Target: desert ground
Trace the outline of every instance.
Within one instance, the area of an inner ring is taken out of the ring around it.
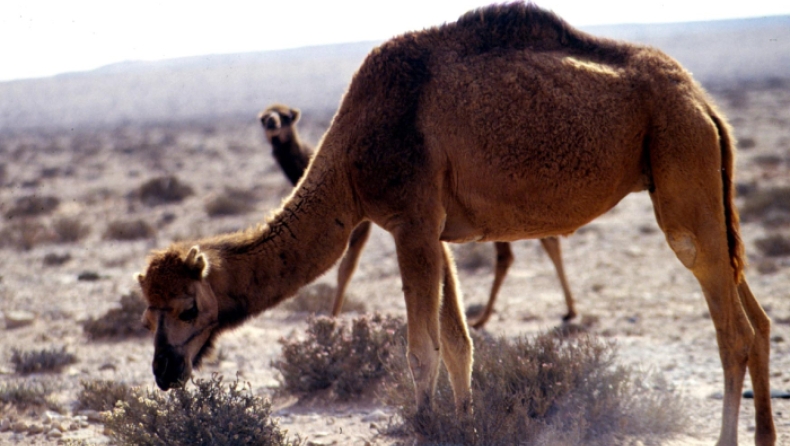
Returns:
[[[67,439],[83,439],[89,444],[107,444],[102,424],[72,409],[82,381],[101,379],[154,387],[151,365],[153,346],[150,337],[113,341],[90,341],[83,332],[82,322],[118,307],[120,297],[138,288],[132,274],[144,268],[147,252],[179,240],[241,229],[262,221],[290,191],[290,185],[275,164],[253,111],[243,119],[188,120],[143,124],[133,122],[93,127],[5,129],[0,136],[0,321],[0,385],[35,379],[49,384],[65,414],[38,411],[0,412],[0,418],[41,425],[53,417],[78,426],[57,437],[10,430],[0,432],[0,444],[57,444]],[[646,373],[655,371],[686,396],[692,427],[667,445],[713,445],[718,433],[721,407],[722,375],[713,327],[699,285],[672,253],[654,219],[651,203],[645,192],[628,196],[612,210],[561,241],[566,269],[585,330],[617,344],[619,361]],[[745,209],[769,191],[790,186],[790,80],[774,79],[770,81],[719,85],[711,93],[733,126],[740,142],[737,161],[738,207]],[[774,391],[790,391],[790,247],[790,209],[778,207],[745,217],[742,228],[750,265],[745,277],[773,321],[771,344],[771,384]],[[514,242],[515,259],[486,331],[503,336],[537,335],[560,325],[565,306],[553,267],[537,241]],[[308,315],[276,307],[219,339],[220,358],[205,365],[195,376],[205,378],[216,372],[248,381],[257,395],[270,396],[279,383],[271,363],[280,353],[279,339],[303,334]],[[393,410],[373,401],[339,403],[278,398],[274,402],[281,426],[317,445],[388,445],[397,440],[376,434]],[[387,233],[375,227],[349,288],[348,299],[362,304],[366,313],[406,314],[392,239]],[[455,246],[465,304],[485,303],[492,278],[494,250],[491,244]],[[64,347],[78,359],[59,373],[23,375],[16,374],[10,360],[13,351]],[[147,202],[139,191],[148,180],[171,175],[193,192],[178,203]],[[329,123],[332,112],[305,114],[299,125],[304,139],[315,143]],[[780,444],[790,444],[790,399],[773,399]],[[743,399],[738,433],[742,444],[751,444],[754,426],[752,400]],[[210,215],[211,203],[235,197],[243,200],[242,210],[232,215]],[[124,241],[117,223],[138,223],[149,228],[142,238]],[[83,231],[75,242],[62,234],[62,221],[79,222]],[[335,286],[334,268],[314,283]],[[38,209],[22,209],[29,196],[40,198]],[[463,264],[470,256],[484,260],[476,267]],[[359,314],[350,311],[340,316],[349,320]],[[16,322],[19,313],[31,319]]]

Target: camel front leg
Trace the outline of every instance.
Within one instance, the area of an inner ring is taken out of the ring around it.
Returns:
[[[549,237],[540,239],[542,246],[550,258],[554,266],[563,291],[567,309],[567,313],[562,317],[563,321],[569,321],[575,318],[577,314],[573,297],[564,271],[564,267],[561,252],[561,246],[559,237]]]
[[[755,331],[755,336],[749,354],[747,364],[754,391],[755,419],[756,424],[755,435],[755,445],[773,445],[776,441],[776,435],[771,406],[770,386],[768,380],[764,378],[769,376],[770,334],[770,320],[752,293],[745,279],[738,286],[738,293],[749,320]]]
[[[419,413],[432,410],[432,399],[436,382],[440,358],[439,321],[440,288],[443,270],[442,246],[437,234],[425,235],[423,225],[419,224],[403,226],[394,235],[407,312],[407,326],[408,360],[415,386],[415,395]]]
[[[447,245],[443,243],[444,273],[440,321],[441,335],[441,351],[443,360],[450,376],[456,404],[456,412],[459,418],[469,417],[472,413],[471,376],[472,372],[473,354],[472,342],[468,332],[465,318],[462,308],[462,298],[458,284],[454,261]]]
[[[338,268],[336,292],[332,312],[333,317],[338,316],[341,311],[344,300],[346,290],[351,277],[357,266],[360,255],[369,237],[372,222],[364,221],[355,228],[350,237],[347,250]]]

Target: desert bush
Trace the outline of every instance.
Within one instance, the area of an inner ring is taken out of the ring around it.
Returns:
[[[377,385],[387,374],[386,364],[395,349],[399,349],[399,341],[402,337],[403,322],[399,319],[376,314],[371,317],[364,316],[354,319],[349,330],[346,324],[340,320],[324,317],[311,317],[308,322],[307,337],[303,340],[293,340],[281,339],[282,349],[281,356],[271,364],[282,374],[281,391],[302,396],[319,391],[329,391],[340,399],[346,399],[363,394]]]
[[[453,245],[453,252],[457,267],[461,270],[472,272],[482,268],[489,270],[493,270],[495,257],[495,251],[492,244],[488,243],[466,243],[459,245]]]
[[[44,224],[34,219],[26,218],[17,219],[6,225],[0,233],[0,245],[22,250],[29,250],[40,244],[53,241],[55,237],[51,230],[47,228]]]
[[[335,298],[335,287],[323,283],[319,283],[312,286],[302,288],[295,298],[290,299],[283,303],[282,308],[288,311],[309,313],[316,314],[329,314]],[[353,312],[362,313],[366,312],[366,307],[364,303],[359,301],[347,293],[341,312]]]
[[[671,436],[683,427],[685,418],[676,394],[658,381],[658,390],[652,382],[634,378],[629,369],[616,365],[613,347],[585,336],[566,340],[550,333],[531,340],[522,337],[515,340],[487,338],[474,332],[475,356],[473,371],[473,402],[474,420],[465,425],[455,414],[453,396],[446,374],[443,369],[437,388],[435,410],[430,413],[419,413],[415,404],[412,380],[403,354],[392,355],[402,364],[392,363],[393,379],[386,381],[388,402],[398,409],[403,424],[390,427],[392,431],[422,438],[426,444],[467,444],[472,441],[470,426],[485,445],[607,445],[618,443],[619,438],[639,438],[650,441]]]
[[[52,225],[52,229],[56,237],[56,241],[66,243],[76,242],[82,239],[90,233],[90,227],[82,222],[79,218],[69,217],[62,217],[53,221]]]
[[[169,203],[177,203],[194,194],[194,190],[189,186],[181,182],[177,177],[171,175],[151,179],[141,185],[137,193],[141,202],[149,206],[154,206]]]
[[[82,388],[77,397],[76,410],[93,410],[101,412],[112,410],[118,401],[128,401],[135,395],[133,388],[125,384],[114,381],[104,380],[94,380],[90,381],[81,381]]]
[[[148,238],[153,236],[155,232],[154,228],[146,222],[138,219],[139,220],[127,221],[123,221],[117,220],[109,223],[103,237],[108,240],[125,241],[130,241]]]
[[[205,205],[205,209],[208,215],[212,217],[244,214],[254,209],[254,202],[258,200],[253,192],[241,189],[226,187],[223,193],[217,195],[207,201]]]
[[[51,212],[59,205],[60,201],[57,197],[49,196],[42,196],[32,195],[31,196],[19,197],[15,202],[13,207],[6,212],[6,218],[11,219],[21,217],[30,217],[49,214]]]
[[[25,375],[33,373],[47,372],[52,373],[57,373],[67,366],[76,362],[77,359],[75,355],[66,352],[65,347],[57,348],[27,351],[12,349],[12,354],[11,361],[14,365],[16,373]]]
[[[790,187],[786,186],[755,191],[748,196],[741,210],[741,216],[746,221],[759,221],[769,226],[775,226],[783,224],[790,223]]]
[[[140,337],[148,335],[148,331],[141,322],[141,317],[147,306],[137,291],[132,291],[120,298],[120,308],[111,309],[97,319],[90,318],[83,322],[83,331],[89,339],[95,340],[102,339],[122,339],[132,337]]]
[[[18,410],[25,410],[29,408],[46,408],[51,410],[60,411],[60,407],[49,398],[53,390],[43,382],[26,380],[25,382],[8,382],[0,383],[0,407],[7,406],[12,406]]]
[[[116,403],[116,407],[105,419],[105,424],[111,433],[111,437],[121,445],[166,445],[170,446],[193,445],[219,446],[228,445],[259,445],[263,446],[298,445],[302,441],[286,439],[287,431],[282,431],[275,420],[271,419],[271,403],[252,394],[249,384],[242,384],[238,380],[222,386],[222,376],[213,375],[210,380],[193,380],[193,390],[186,388],[174,389],[167,393],[146,391],[135,389],[130,397]]]
[[[790,256],[790,238],[782,234],[773,234],[764,238],[758,239],[755,243],[757,247],[765,256],[771,257]]]

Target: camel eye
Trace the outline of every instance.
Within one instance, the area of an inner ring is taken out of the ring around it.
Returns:
[[[194,320],[197,318],[198,314],[198,310],[196,306],[191,307],[191,308],[180,313],[178,317],[181,321],[189,322]]]

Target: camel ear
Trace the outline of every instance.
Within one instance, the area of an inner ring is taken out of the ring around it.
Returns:
[[[145,276],[141,273],[135,273],[134,276],[135,280],[142,286]]]
[[[190,249],[184,262],[192,274],[195,279],[203,279],[207,277],[210,271],[208,260],[204,253],[201,253],[199,247],[196,245]]]
[[[290,109],[291,115],[292,123],[296,123],[299,119],[301,113],[299,109],[292,108],[291,111]]]

